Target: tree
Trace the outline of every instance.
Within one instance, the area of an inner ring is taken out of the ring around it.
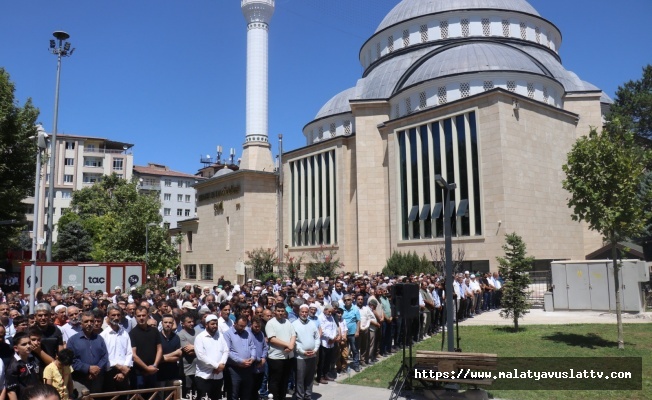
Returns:
[[[391,256],[387,259],[385,267],[382,272],[386,275],[396,275],[400,276],[403,275],[407,276],[421,273],[430,274],[435,272],[435,265],[423,255],[419,257],[416,252],[400,253],[402,252],[394,251]]]
[[[326,246],[322,245],[319,249],[309,251],[309,260],[306,264],[305,262],[306,268],[305,278],[311,278],[324,277],[333,278],[336,276],[338,268],[339,269],[345,266],[339,259],[335,257],[337,252],[333,246]]]
[[[66,225],[78,220],[84,229],[90,234],[93,244],[91,258],[97,261],[112,262],[147,261],[149,274],[176,268],[179,261],[179,255],[173,243],[170,241],[166,230],[159,226],[162,220],[159,213],[160,201],[157,195],[138,192],[136,182],[128,182],[114,174],[104,178],[101,182],[73,193],[70,210],[60,218],[58,225],[59,231],[66,229]],[[158,226],[146,227],[151,223],[155,223]],[[146,244],[148,248],[148,255],[145,254]]]
[[[531,282],[528,272],[532,269],[534,258],[527,256],[526,250],[526,246],[521,237],[515,233],[506,234],[506,244],[502,246],[505,253],[505,257],[496,257],[499,264],[499,270],[504,282],[502,287],[501,306],[500,316],[504,318],[512,318],[514,323],[514,329],[517,333],[519,329],[518,325],[519,319],[529,312],[529,307],[527,289]]]
[[[266,281],[273,272],[273,268],[278,262],[275,249],[269,248],[266,249],[262,248],[257,248],[251,251],[246,251],[246,254],[249,259],[244,264],[254,267],[254,276],[262,281]]]
[[[651,159],[650,152],[636,143],[635,135],[613,120],[600,134],[593,128],[588,136],[578,139],[567,157],[567,162],[562,168],[566,175],[563,186],[570,194],[568,205],[572,211],[572,218],[577,221],[585,221],[591,229],[599,232],[610,245],[612,249],[618,337],[618,347],[624,350],[619,274],[620,267],[617,254],[617,243],[622,240],[636,237],[644,232],[646,223],[652,215],[648,206],[652,198],[652,191],[641,191],[647,167]]]
[[[643,76],[640,80],[630,81],[619,87],[616,92],[616,96],[608,117],[609,123],[615,122],[623,125],[626,129],[652,140],[652,65],[648,65],[643,70]]]
[[[58,238],[55,248],[54,260],[58,261],[90,261],[93,246],[91,236],[83,227],[79,220],[74,220],[59,229]]]
[[[14,97],[15,87],[8,74],[4,69],[0,67],[0,183],[0,198],[2,202],[0,209],[0,221],[16,220],[25,223],[25,206],[21,201],[30,195],[34,189],[36,154],[37,148],[35,140],[29,138],[38,134],[36,126],[39,110],[32,105],[32,101],[29,98],[21,108]],[[19,224],[1,224],[0,229],[0,249],[6,249],[21,231]]]

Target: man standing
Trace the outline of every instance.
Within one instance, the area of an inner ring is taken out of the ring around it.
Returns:
[[[60,327],[64,344],[68,343],[69,339],[73,336],[82,331],[81,323],[79,315],[80,315],[80,311],[78,307],[74,306],[67,307],[67,312],[68,322]]]
[[[296,333],[296,350],[297,354],[296,383],[295,399],[299,400],[310,400],[312,396],[313,379],[315,375],[316,367],[316,357],[320,342],[320,337],[318,327],[308,319],[309,307],[306,303],[300,306],[299,315],[299,319],[293,322],[292,325]]]
[[[103,388],[104,374],[109,364],[107,347],[103,339],[98,335],[93,332],[94,326],[94,313],[85,311],[82,315],[82,332],[75,335],[70,338],[66,347],[74,352],[74,358],[72,366],[74,371],[72,375],[75,388],[81,393],[83,389],[88,389],[92,393],[97,393],[102,392]]]
[[[58,352],[64,348],[62,334],[58,327],[52,323],[51,314],[51,308],[49,304],[44,303],[40,303],[35,306],[35,317],[36,327],[40,330],[42,335],[41,342],[41,347],[43,351],[38,355],[45,366],[48,365],[55,359]]]
[[[200,399],[206,396],[212,400],[219,399],[222,397],[221,388],[223,376],[223,372],[229,355],[229,351],[227,345],[222,336],[218,332],[218,327],[217,316],[212,314],[207,316],[205,320],[206,326],[206,330],[196,335],[194,348],[197,358],[195,378],[198,392],[196,397]]]
[[[268,345],[264,334],[261,329],[262,329],[263,321],[261,317],[254,317],[252,321],[251,326],[247,328],[253,338],[256,355],[255,357],[257,361],[254,365],[253,378],[253,390],[258,392],[259,395],[267,392],[267,386],[263,387],[263,382],[266,374],[268,351]],[[257,393],[253,392],[254,396]]]
[[[353,358],[353,368],[356,372],[360,372],[360,354],[355,340],[359,337],[361,317],[357,307],[353,306],[351,294],[345,294],[344,299],[344,309],[342,317],[347,327],[347,339]]]
[[[251,384],[253,377],[253,365],[259,361],[256,358],[256,350],[254,342],[253,335],[246,329],[248,324],[248,318],[241,314],[236,320],[232,328],[226,331],[223,336],[229,350],[229,356],[227,362],[228,376],[231,380],[231,394],[228,400],[250,399],[254,388]]]
[[[185,314],[182,318],[182,326],[183,328],[178,334],[183,355],[182,356],[184,379],[182,380],[184,393],[183,397],[185,397],[189,391],[195,391],[196,389],[195,379],[196,367],[196,356],[194,348],[195,339],[197,334],[194,328],[194,317],[189,314]]]
[[[174,317],[170,314],[164,314],[162,317],[162,330],[160,335],[163,358],[157,374],[157,379],[162,386],[172,386],[174,380],[177,379],[179,371],[178,364],[182,354],[179,336],[176,334]]]
[[[0,321],[3,327],[5,327],[6,334],[5,335],[5,339],[7,343],[12,343],[12,339],[16,332],[13,322],[9,315],[9,305],[6,303],[0,303]]]
[[[273,395],[275,399],[285,399],[287,392],[288,384],[294,356],[294,350],[296,339],[296,334],[294,329],[290,322],[285,318],[285,310],[282,304],[278,304],[275,308],[275,318],[268,321],[265,328],[265,331],[268,338],[269,346],[268,360],[269,366],[269,393]]]
[[[133,389],[151,388],[156,386],[156,375],[162,359],[162,352],[161,339],[158,330],[149,326],[147,322],[149,317],[147,307],[139,306],[136,311],[136,315],[137,325],[129,334],[131,340],[134,365],[131,384]]]
[[[328,376],[335,349],[335,344],[339,339],[339,330],[337,324],[332,315],[333,307],[331,304],[327,303],[324,307],[322,314],[318,317],[319,319],[321,331],[321,341],[319,351],[319,357],[316,380],[319,384],[327,384],[329,380],[335,380]]]
[[[133,365],[133,357],[131,341],[128,333],[120,323],[122,316],[122,310],[118,307],[114,305],[109,305],[108,310],[108,321],[109,325],[100,335],[106,344],[108,355],[108,369],[104,381],[104,391],[124,391],[130,389],[129,377],[131,369]]]

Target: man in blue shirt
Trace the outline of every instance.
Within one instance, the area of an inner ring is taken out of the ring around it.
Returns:
[[[254,367],[260,360],[256,360],[257,354],[253,335],[247,330],[248,320],[246,316],[240,315],[232,327],[223,334],[224,339],[229,349],[229,354],[227,362],[228,374],[232,382],[230,399],[248,399],[252,397],[252,392],[254,388],[252,384]]]
[[[67,344],[67,348],[73,351],[74,355],[73,366],[74,371],[72,375],[74,383],[76,389],[81,393],[83,389],[87,389],[92,393],[98,393],[102,391],[104,373],[109,365],[107,348],[103,339],[98,335],[93,333],[94,325],[94,314],[90,311],[82,313],[82,332],[78,333],[70,338]]]
[[[359,310],[352,302],[352,296],[348,293],[344,295],[344,311],[342,317],[345,322],[346,322],[348,331],[347,334],[347,340],[353,356],[353,368],[356,372],[360,372],[359,348],[357,348],[356,341],[359,335],[361,318]]]

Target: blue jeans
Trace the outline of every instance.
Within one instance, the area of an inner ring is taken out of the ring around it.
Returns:
[[[353,358],[353,366],[355,369],[359,368],[359,358],[360,354],[359,353],[359,349],[357,348],[355,334],[349,334],[348,336],[347,334],[347,339]]]

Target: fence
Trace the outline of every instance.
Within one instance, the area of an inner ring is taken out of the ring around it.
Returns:
[[[544,301],[544,294],[550,290],[552,286],[552,280],[551,271],[530,271],[529,274],[531,281],[531,283],[528,288],[529,298],[528,296],[529,302],[533,307],[543,307]]]
[[[158,388],[144,389],[124,391],[97,393],[91,393],[87,390],[83,390],[81,400],[94,400],[98,399],[117,400],[160,400],[181,400],[182,396],[182,382],[179,380],[173,382],[173,386],[162,387]]]

